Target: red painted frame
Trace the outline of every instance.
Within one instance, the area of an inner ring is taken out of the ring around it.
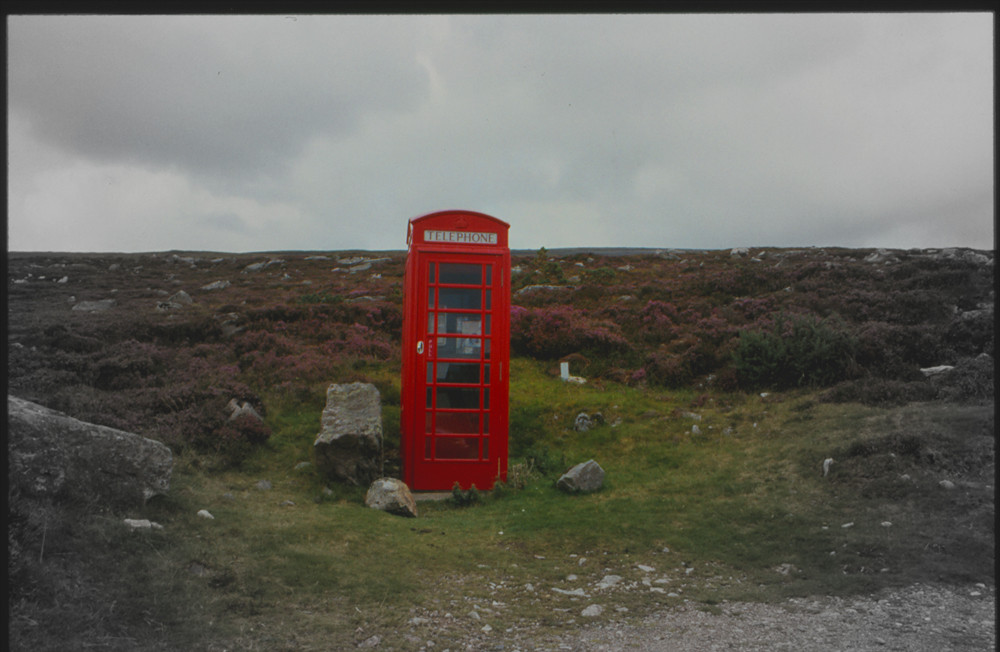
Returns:
[[[496,480],[506,481],[508,456],[510,274],[509,224],[488,215],[471,211],[449,210],[410,219],[404,285],[404,316],[402,349],[401,458],[404,482],[413,490],[449,490],[457,482],[463,490],[475,485],[478,489],[491,489]],[[463,280],[448,282],[440,277],[430,278],[431,264],[439,275],[442,265],[479,265],[482,272],[479,283]],[[479,381],[440,379],[441,371],[426,366],[439,361],[469,370],[474,362],[479,365]],[[466,409],[440,406],[442,396],[478,391],[478,407]],[[441,289],[462,292],[481,301],[479,307],[446,307],[440,294]],[[443,350],[455,350],[460,342],[478,345],[479,359],[450,356],[438,350],[438,341],[446,345]],[[479,318],[478,330],[460,336],[457,331],[440,331],[447,318],[472,324]],[[477,433],[448,434],[442,423],[477,423]],[[443,458],[438,452],[461,449],[476,459]]]

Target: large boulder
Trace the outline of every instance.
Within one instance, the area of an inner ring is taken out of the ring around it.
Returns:
[[[314,452],[317,469],[333,478],[353,485],[362,486],[368,485],[379,476],[382,434],[380,395],[376,387],[369,383],[331,384],[327,391],[327,402],[321,417],[321,429],[314,443]]]
[[[604,471],[595,460],[588,460],[573,467],[560,477],[557,483],[557,488],[570,493],[587,493],[599,490],[603,486]]]
[[[141,507],[150,497],[168,492],[172,468],[172,453],[165,444],[128,432],[78,420],[67,415],[16,397],[8,396],[8,442],[10,487],[28,497],[57,499],[118,508]]]
[[[412,517],[417,517],[417,509],[415,500],[407,485],[399,479],[385,477],[378,479],[373,482],[366,495],[365,502],[367,506],[401,516]]]

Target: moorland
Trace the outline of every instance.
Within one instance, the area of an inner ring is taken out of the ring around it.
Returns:
[[[8,253],[8,393],[88,421],[139,434],[170,446],[176,459],[170,493],[128,513],[71,500],[34,503],[8,487],[10,643],[13,650],[340,649],[375,640],[385,649],[420,648],[409,632],[435,615],[439,648],[465,631],[556,630],[576,621],[584,603],[573,591],[613,574],[623,580],[605,595],[609,617],[634,617],[686,601],[710,610],[722,600],[772,600],[793,595],[862,593],[920,582],[994,584],[994,252],[965,249],[913,250],[755,248],[729,251],[535,251],[512,256],[510,477],[494,490],[421,505],[419,519],[404,519],[364,508],[364,489],[324,479],[308,462],[330,382],[372,382],[382,394],[385,475],[398,476],[403,252],[162,252],[138,254]],[[607,470],[606,486],[596,494],[569,497],[553,487],[560,472],[591,457]],[[253,405],[265,423],[234,428],[224,407],[233,398]],[[164,529],[137,534],[121,526],[122,517],[153,519]],[[601,413],[603,422],[584,433],[572,428],[579,412]],[[559,381],[560,360],[588,382],[575,386]]]

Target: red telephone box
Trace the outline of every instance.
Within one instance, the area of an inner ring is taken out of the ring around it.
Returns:
[[[508,456],[510,265],[507,223],[482,213],[450,209],[410,220],[404,286],[404,317],[402,351],[401,444],[403,479],[412,490],[450,490],[457,481],[462,488],[491,489],[496,479],[506,480]]]

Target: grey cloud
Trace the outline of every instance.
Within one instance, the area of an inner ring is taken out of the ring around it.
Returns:
[[[344,133],[368,112],[400,109],[423,94],[427,79],[414,61],[399,50],[407,44],[400,21],[387,21],[380,31],[363,35],[351,29],[351,17],[329,17],[308,21],[288,21],[277,17],[20,17],[11,33],[10,108],[27,115],[39,137],[81,154],[103,160],[174,166],[224,174],[274,169],[296,154],[308,138],[317,131]]]

